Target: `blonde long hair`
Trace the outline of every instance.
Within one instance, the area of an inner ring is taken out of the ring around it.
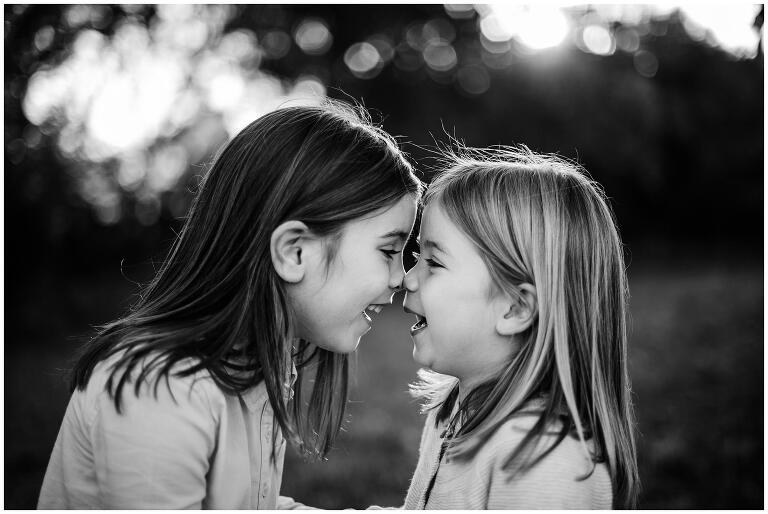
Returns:
[[[514,460],[516,471],[529,469],[569,434],[578,439],[591,462],[608,462],[614,489],[614,505],[620,508],[634,508],[639,485],[634,434],[634,420],[627,363],[626,307],[628,294],[622,247],[615,220],[601,187],[578,165],[555,156],[537,154],[524,146],[452,151],[445,156],[448,169],[436,177],[425,194],[424,205],[438,201],[446,214],[477,247],[497,288],[520,300],[519,284],[534,284],[538,298],[538,319],[522,337],[521,349],[495,379],[482,386],[482,394],[470,394],[463,408],[473,402],[466,421],[453,439],[452,456],[469,456],[510,417],[521,413],[534,399],[543,400],[542,416],[505,465],[510,469]],[[446,419],[456,396],[455,382],[425,371],[411,391],[425,401],[425,409],[439,408],[438,421]],[[543,454],[531,459],[538,440],[556,418],[564,422],[560,438]]]

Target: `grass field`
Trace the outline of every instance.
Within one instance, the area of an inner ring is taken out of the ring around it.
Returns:
[[[688,259],[645,261],[637,258],[630,267],[632,329],[630,359],[639,429],[639,460],[643,487],[640,503],[641,508],[763,508],[763,263],[738,259],[716,259],[706,264]],[[89,324],[106,321],[124,308],[133,287],[115,274],[62,282],[52,277],[37,277],[21,298],[6,297],[5,326],[5,508],[34,508],[49,455],[68,399],[61,372],[66,367],[76,343],[67,337],[86,332]],[[417,405],[405,394],[417,368],[411,359],[411,343],[406,330],[413,320],[396,306],[384,310],[354,357],[348,427],[326,462],[308,464],[288,452],[282,492],[312,506],[331,508],[401,505],[415,463],[421,423]]]

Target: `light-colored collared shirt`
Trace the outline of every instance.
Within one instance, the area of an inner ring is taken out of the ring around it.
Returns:
[[[113,400],[104,388],[113,358],[96,366],[86,388],[72,394],[48,465],[38,503],[40,509],[271,509],[304,507],[290,499],[279,495],[286,442],[281,433],[276,434],[275,460],[271,460],[274,418],[264,382],[241,395],[224,394],[205,370],[184,378],[170,376],[167,387],[164,379],[160,380],[154,398],[152,386],[143,382],[138,398],[134,393],[134,382],[127,384],[122,393],[121,413],[117,413]],[[187,361],[176,366],[186,367]]]

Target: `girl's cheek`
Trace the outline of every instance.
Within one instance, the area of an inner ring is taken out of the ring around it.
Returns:
[[[358,283],[353,285],[364,289],[370,293],[376,292],[380,293],[381,290],[388,288],[390,274],[392,269],[391,265],[384,263],[371,261],[371,265],[367,269],[365,276],[361,279],[356,281]]]
[[[420,280],[419,289],[421,302],[425,309],[432,310],[439,306],[440,301],[439,288],[437,291],[432,282],[428,280]],[[429,320],[429,314],[424,313],[427,317]]]
[[[390,262],[388,269],[390,275],[392,276],[398,274],[402,268],[402,261],[395,256]]]

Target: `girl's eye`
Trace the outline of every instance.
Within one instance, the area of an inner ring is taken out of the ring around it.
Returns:
[[[430,268],[443,268],[443,266],[433,259],[428,258],[424,260]]]
[[[381,250],[381,252],[385,254],[387,259],[392,259],[394,255],[395,255],[401,252],[400,251],[392,250]]]
[[[436,261],[430,258],[426,258],[425,261],[430,268],[442,268],[445,266],[443,266]],[[418,261],[421,257],[420,253],[416,252],[412,252],[413,257]]]

